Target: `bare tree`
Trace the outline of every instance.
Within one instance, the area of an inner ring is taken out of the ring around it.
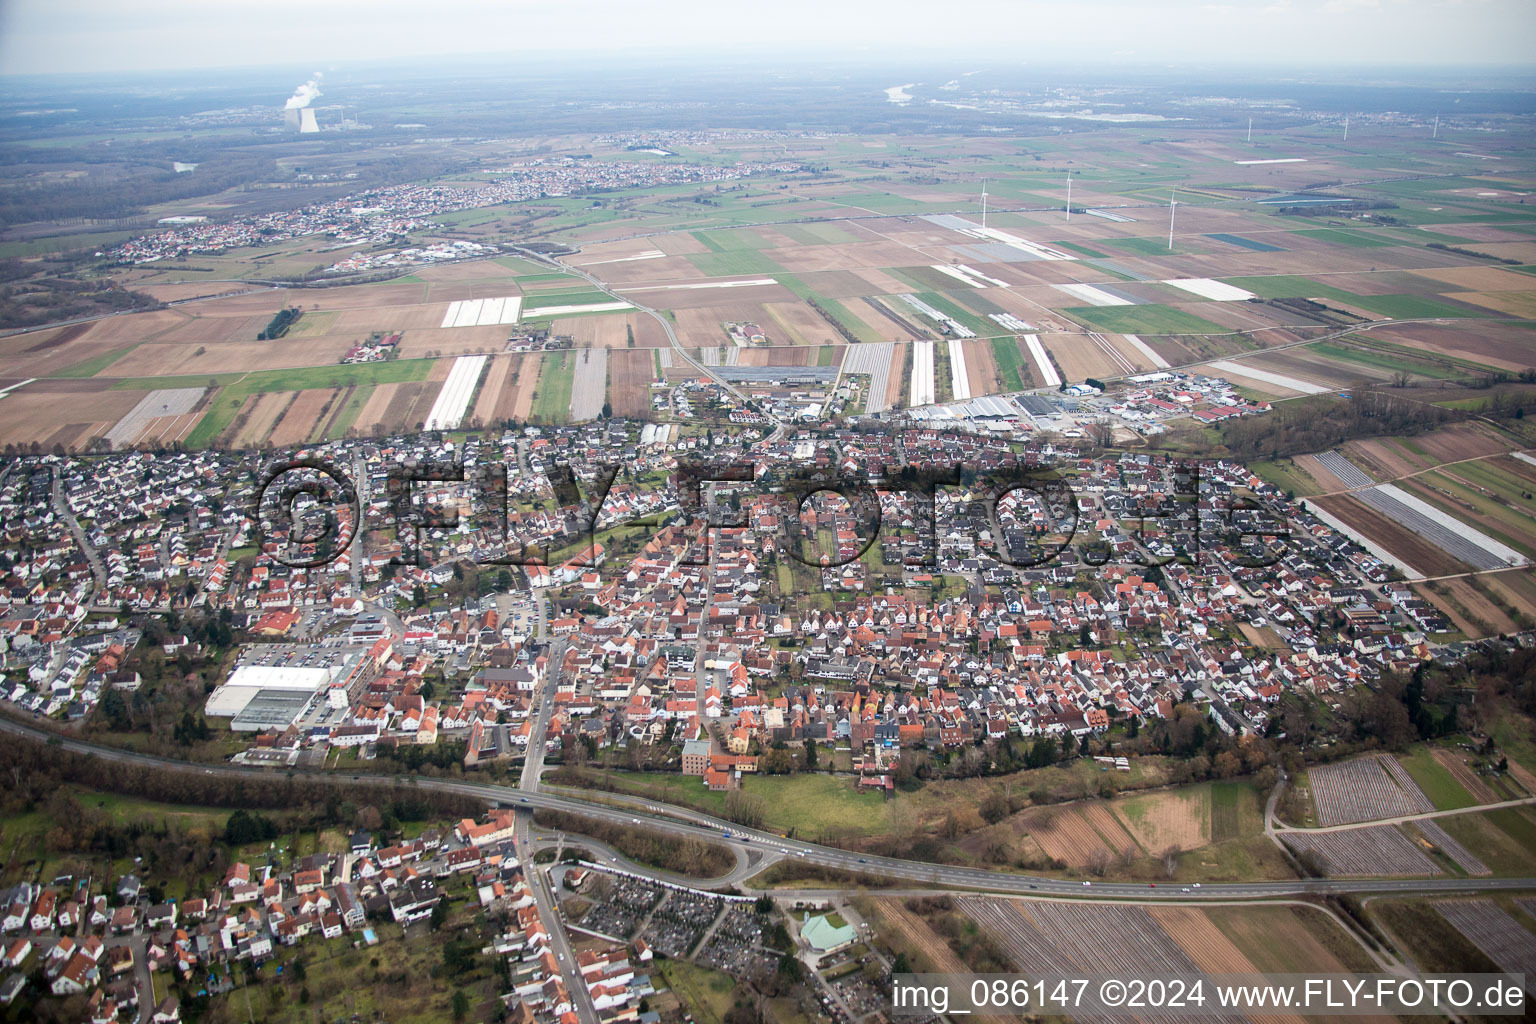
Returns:
[[[1111,856],[1108,850],[1101,846],[1096,848],[1088,854],[1085,865],[1090,872],[1098,877],[1104,877],[1110,865]]]
[[[1160,857],[1166,877],[1172,879],[1177,872],[1181,860],[1182,850],[1178,844],[1171,844],[1161,852]]]

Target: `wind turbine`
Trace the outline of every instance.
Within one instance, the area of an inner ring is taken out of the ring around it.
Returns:
[[[1176,210],[1176,188],[1171,192],[1170,199],[1170,214],[1169,233],[1168,248],[1171,252],[1173,248],[1174,221]]]
[[[1066,219],[1069,223],[1072,210],[1071,203],[1071,182],[1070,171],[1067,171],[1067,178],[1066,207]]]
[[[986,179],[983,179],[983,186],[981,196],[981,226],[984,230],[986,226],[987,202]]]
[[[1251,144],[1253,120],[1250,116],[1248,120],[1247,142]]]
[[[1346,116],[1344,120],[1343,142],[1347,142],[1349,126],[1349,118]]]
[[[1439,115],[1437,114],[1435,118],[1433,131],[1432,134],[1432,139],[1437,139],[1438,131]]]

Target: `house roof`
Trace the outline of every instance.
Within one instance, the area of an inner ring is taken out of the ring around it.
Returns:
[[[826,915],[817,915],[807,919],[801,930],[802,934],[814,950],[821,951],[829,950],[853,941],[855,937],[855,930],[851,925],[833,926]]]

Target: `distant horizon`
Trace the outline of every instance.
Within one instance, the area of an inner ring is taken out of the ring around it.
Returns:
[[[787,0],[767,14],[749,16],[696,0],[665,0],[643,7],[596,0],[575,0],[558,8],[518,0],[489,7],[469,0],[441,0],[428,10],[396,0],[335,0],[321,7],[293,0],[234,0],[214,6],[183,0],[144,0],[129,7],[100,0],[12,0],[0,6],[0,68],[5,78],[39,75],[222,71],[303,65],[320,68],[398,61],[497,61],[543,63],[545,59],[705,62],[747,58],[773,63],[899,61],[1000,63],[1057,68],[1077,63],[1089,74],[1104,68],[1327,71],[1356,75],[1377,70],[1501,73],[1521,69],[1536,74],[1529,41],[1536,37],[1536,6],[1524,0],[1281,0],[1245,4],[1178,0],[1150,5],[1114,0],[1051,4],[960,0],[935,20],[933,7],[902,0],[832,4]]]

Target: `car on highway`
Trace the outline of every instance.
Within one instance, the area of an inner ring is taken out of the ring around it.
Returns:
[[[1191,889],[1188,887],[1183,887],[1181,890],[1182,892],[1187,893],[1191,892]]]
[[[641,819],[635,818],[631,818],[632,823],[638,824],[640,820]]]
[[[1091,881],[1086,880],[1082,883],[1084,887],[1088,887],[1092,885]]]

